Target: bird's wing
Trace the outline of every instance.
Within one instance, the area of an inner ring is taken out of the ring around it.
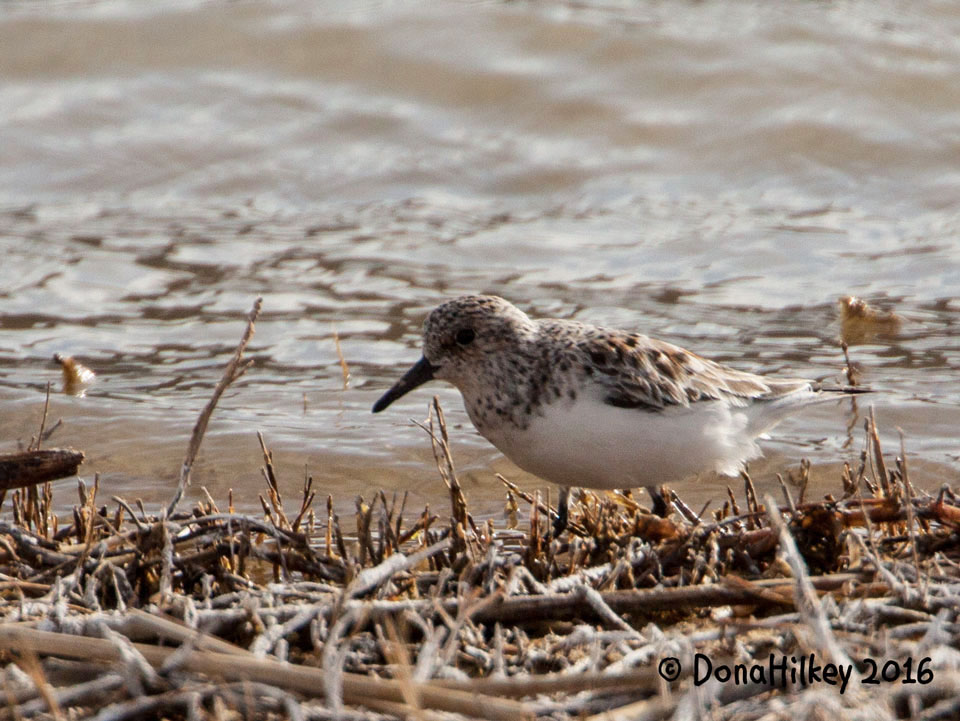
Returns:
[[[590,328],[575,345],[582,361],[591,367],[590,373],[603,390],[605,402],[613,406],[658,411],[671,406],[689,406],[700,401],[725,400],[736,405],[745,405],[754,400],[775,400],[803,391],[810,391],[813,387],[810,381],[799,379],[771,379],[727,367],[669,343],[638,334],[600,328]]]

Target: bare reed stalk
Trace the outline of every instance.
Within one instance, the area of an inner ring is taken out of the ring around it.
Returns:
[[[35,440],[28,450],[40,450],[40,446],[44,436],[44,431],[49,409],[51,383],[48,381],[46,385],[45,400],[38,433]]]
[[[914,506],[914,493],[912,484],[909,478],[904,436],[902,429],[897,428],[900,438],[900,457],[898,461],[898,466],[905,491],[907,511],[907,522],[913,561],[920,589],[922,602],[926,602],[928,583],[927,575],[922,572],[918,549],[916,529],[916,516]]]
[[[50,715],[56,721],[64,721],[64,716],[58,700],[56,696],[55,691],[47,679],[37,654],[32,652],[27,652],[20,658],[20,664],[30,677],[42,701]]]
[[[449,444],[449,438],[443,412],[438,397],[434,396],[426,424],[414,420],[416,425],[428,433],[438,470],[449,491],[453,522],[453,533],[457,534],[456,528],[461,528],[464,535],[470,527],[478,533],[467,511],[467,503],[457,476]],[[459,539],[455,545],[454,551],[461,551]],[[434,427],[434,417],[439,430],[439,437]]]
[[[257,297],[249,314],[245,331],[210,399],[200,414],[195,424],[181,468],[176,492],[166,508],[165,516],[168,518],[172,516],[190,482],[191,471],[199,450],[211,416],[220,398],[229,386],[243,375],[252,364],[253,360],[241,363],[244,350],[255,333],[255,324],[262,306],[262,297]]]
[[[889,497],[892,491],[890,485],[885,463],[883,459],[882,450],[876,423],[874,409],[871,405],[869,417],[867,421],[867,433],[870,444],[870,451],[872,452],[880,486],[883,490],[884,496]]]

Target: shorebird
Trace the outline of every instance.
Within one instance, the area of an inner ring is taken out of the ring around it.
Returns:
[[[730,368],[672,344],[637,333],[557,319],[533,319],[507,301],[497,296],[469,295],[441,304],[427,316],[423,330],[423,356],[373,405],[373,413],[381,412],[396,400],[429,380],[446,380],[460,390],[468,416],[479,433],[519,467],[562,488],[556,529],[565,528],[569,488],[576,486],[607,490],[645,486],[661,514],[667,511],[658,486],[712,470],[727,475],[737,474],[745,462],[762,454],[756,439],[800,407],[866,390],[858,387],[825,387],[814,380],[763,376]]]

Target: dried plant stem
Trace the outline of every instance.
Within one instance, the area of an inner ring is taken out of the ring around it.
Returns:
[[[241,363],[244,350],[253,336],[256,322],[262,306],[262,297],[257,297],[249,314],[245,331],[210,399],[200,414],[195,424],[181,468],[176,492],[166,508],[166,517],[172,516],[190,482],[191,471],[199,450],[211,416],[220,398],[229,386],[243,375],[252,366],[252,361]]]
[[[44,438],[45,427],[49,409],[50,399],[50,393],[51,383],[48,381],[46,385],[45,399],[38,433],[34,442],[29,450],[34,450],[39,451],[41,443]]]
[[[873,407],[871,405],[869,417],[867,421],[867,432],[870,443],[870,450],[873,455],[873,459],[876,465],[876,470],[880,486],[885,496],[889,497],[892,489],[890,485],[884,460]]]

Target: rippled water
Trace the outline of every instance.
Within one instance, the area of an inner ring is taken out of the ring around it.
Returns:
[[[194,478],[220,500],[233,487],[240,505],[254,510],[262,483],[256,430],[264,431],[289,498],[308,473],[347,510],[355,493],[410,488],[416,502],[446,503],[425,435],[407,419],[424,417],[431,390],[411,394],[383,415],[370,415],[371,402],[418,356],[418,325],[430,307],[459,292],[498,292],[530,312],[638,329],[748,370],[834,378],[842,368],[836,300],[851,293],[904,317],[900,334],[851,349],[867,383],[885,391],[871,399],[891,451],[902,427],[917,479],[930,488],[959,481],[960,322],[960,6],[953,2],[733,3],[313,3],[289,2],[116,2],[4,3],[0,18],[0,450],[14,449],[36,431],[47,381],[59,382],[53,352],[73,354],[98,374],[85,398],[54,394],[50,413],[65,422],[50,442],[85,450],[84,478],[100,473],[104,490],[157,502],[169,498],[191,428],[243,329],[243,317],[259,293],[265,306],[250,353],[256,365],[220,402]],[[755,474],[770,489],[774,473],[808,456],[829,477],[841,460],[856,458],[863,434],[847,406],[826,406],[790,419],[779,428]],[[455,430],[454,451],[476,510],[496,514],[503,496],[494,471],[538,488],[474,433],[453,390],[436,385]],[[684,489],[694,498],[720,498],[722,486],[700,484]],[[335,332],[352,375],[344,389]]]

